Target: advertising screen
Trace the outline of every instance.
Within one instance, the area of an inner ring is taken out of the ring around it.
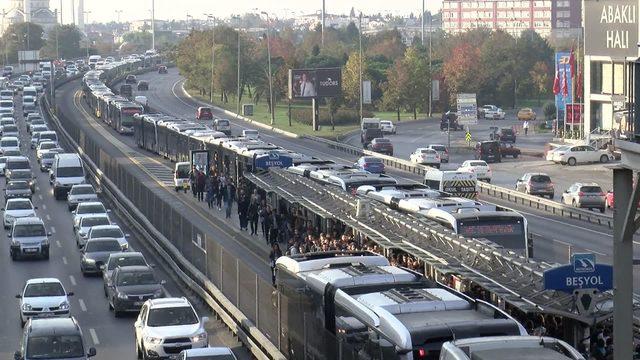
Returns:
[[[289,93],[291,99],[310,99],[317,96],[316,83],[316,69],[290,69],[289,84]]]

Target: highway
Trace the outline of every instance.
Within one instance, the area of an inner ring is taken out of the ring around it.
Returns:
[[[610,263],[612,252],[612,232],[607,228],[565,218],[554,216],[528,208],[505,203],[508,207],[513,207],[524,214],[528,219],[530,232],[534,234],[536,258],[540,260],[563,263],[567,262],[570,249],[574,252],[593,252],[597,254],[600,261]],[[160,75],[153,73],[139,76],[139,79],[150,80],[150,90],[142,93],[149,98],[151,108],[176,116],[193,119],[197,104],[183,93],[181,87],[182,80],[175,69],[170,69],[168,75]],[[161,173],[152,174],[156,181],[164,177],[165,181],[170,173],[171,163],[157,156],[151,156],[148,152],[141,153],[134,143],[132,138],[118,135],[97,121],[91,121],[90,116],[83,115],[78,101],[73,100],[79,88],[79,81],[63,86],[59,91],[59,95],[62,99],[63,112],[78,118],[78,126],[86,126],[87,122],[96,128],[96,134],[109,139],[107,147],[115,142],[122,145],[120,152],[125,153],[132,151],[137,152],[136,157],[141,156],[152,159],[163,165]],[[283,136],[245,122],[232,119],[234,133],[239,133],[241,129],[254,128],[260,131],[261,137],[265,140],[289,149],[344,163],[352,163],[356,160],[349,155],[326,147],[315,142],[303,139],[294,139]],[[220,241],[227,246],[232,246],[233,254],[239,254],[237,250],[248,247],[256,248],[256,254],[245,252],[240,254],[243,259],[254,259],[261,254],[266,257],[266,248],[259,242],[237,235],[232,242],[223,237]],[[408,173],[392,170],[389,174],[402,180],[421,181],[419,177]],[[187,195],[176,194],[180,201],[192,207],[201,206]],[[634,252],[636,257],[640,257],[640,251],[636,245]],[[218,117],[229,118],[224,113],[213,113]],[[636,280],[634,284],[640,287],[640,281]],[[443,138],[437,142],[441,143],[447,139]],[[264,263],[264,256],[258,263]],[[485,200],[494,201],[490,198]]]
[[[97,347],[97,359],[135,359],[133,324],[137,315],[132,315],[116,319],[109,310],[104,296],[101,277],[84,277],[80,271],[80,252],[77,248],[72,228],[71,215],[67,208],[66,202],[54,200],[51,187],[48,181],[48,174],[40,171],[33,150],[29,149],[30,137],[27,133],[21,114],[21,106],[16,106],[17,121],[20,128],[21,146],[22,152],[30,157],[32,170],[37,178],[37,185],[33,200],[37,213],[43,220],[51,234],[50,260],[33,260],[11,261],[9,254],[9,242],[5,235],[5,255],[0,258],[0,272],[4,275],[1,283],[4,290],[0,295],[0,305],[3,309],[0,324],[0,359],[11,359],[15,350],[17,350],[22,332],[19,319],[18,299],[14,296],[21,291],[26,280],[38,277],[55,277],[61,280],[67,291],[75,292],[74,296],[70,297],[71,313],[78,321],[83,330],[87,346]],[[220,321],[194,297],[187,293],[183,289],[165,269],[153,251],[149,251],[136,235],[116,213],[109,214],[113,221],[122,227],[125,233],[131,234],[128,240],[133,250],[142,252],[150,263],[154,264],[157,277],[166,281],[165,296],[185,296],[190,299],[200,316],[209,316],[211,320],[207,325],[210,335],[209,339],[212,346],[227,346],[233,348],[238,357],[244,359],[250,358],[249,354]],[[4,181],[0,179],[0,190],[4,190]]]

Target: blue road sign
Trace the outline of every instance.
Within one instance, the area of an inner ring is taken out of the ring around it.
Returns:
[[[285,168],[293,165],[293,159],[289,156],[284,155],[274,151],[259,156],[255,156],[254,161],[254,167],[258,169],[267,169],[271,167],[278,167]]]
[[[595,254],[574,254],[571,260],[571,264],[557,267],[544,272],[544,286],[546,290],[556,290],[570,293],[577,289],[590,288],[606,291],[612,289],[613,281],[613,268],[609,265],[596,263],[596,259]]]

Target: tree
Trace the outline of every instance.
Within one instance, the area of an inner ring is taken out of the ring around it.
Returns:
[[[345,101],[348,106],[354,106],[359,103],[360,95],[360,69],[359,65],[360,61],[360,57],[357,52],[353,52],[349,57],[344,67],[342,76],[343,84],[342,89]],[[362,80],[366,80],[365,76],[368,70],[368,66],[366,60],[362,62],[362,73],[363,75]]]
[[[539,61],[534,64],[533,69],[531,69],[529,73],[537,93],[538,105],[542,104],[541,103],[541,97],[546,94],[549,94],[552,84],[552,78],[550,70],[546,62]]]
[[[480,48],[468,43],[463,43],[456,46],[452,51],[450,56],[448,56],[443,65],[443,74],[446,80],[450,99],[455,102],[458,93],[470,92],[471,93],[478,93],[481,89],[484,82],[484,70],[480,63]]]
[[[82,39],[82,34],[76,26],[71,24],[72,25],[56,25],[50,30],[48,38],[42,52],[45,57],[54,57],[59,54],[60,58],[64,58],[66,59],[76,57],[82,54],[84,50],[79,46]]]
[[[425,108],[431,87],[431,75],[426,54],[412,47],[407,50],[402,61],[409,74],[409,80],[405,85],[407,88],[404,94],[404,103],[407,109],[413,113],[414,119],[417,119],[417,112],[418,108]]]
[[[123,40],[126,42],[131,44],[135,46],[136,51],[143,51],[151,48],[152,44],[152,33],[145,31],[138,31],[136,32],[129,32],[123,35]]]
[[[382,105],[384,109],[396,111],[397,115],[397,120],[400,121],[400,111],[404,104],[404,93],[406,89],[406,85],[409,81],[409,74],[402,60],[403,59],[397,59],[392,66],[387,71],[387,81],[383,86],[383,90]]]
[[[17,62],[18,58],[18,51],[29,50],[40,50],[44,44],[43,36],[44,34],[43,28],[39,25],[29,22],[11,24],[7,29],[6,29],[2,37],[2,43],[6,45],[5,51],[7,52],[9,62]]]

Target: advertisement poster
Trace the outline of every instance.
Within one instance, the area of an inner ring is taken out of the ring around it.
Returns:
[[[458,123],[462,125],[473,125],[477,124],[477,109],[476,94],[469,94],[461,93],[457,95],[457,107]]]
[[[555,103],[557,111],[557,119],[562,122],[565,118],[565,114],[566,104],[569,104],[573,102],[572,85],[572,78],[570,62],[570,52],[557,52],[555,55],[555,64],[557,75],[556,75],[559,80],[559,92],[555,96]]]
[[[210,166],[209,152],[206,150],[191,150],[191,162],[192,166],[196,166],[196,168],[207,173]]]

